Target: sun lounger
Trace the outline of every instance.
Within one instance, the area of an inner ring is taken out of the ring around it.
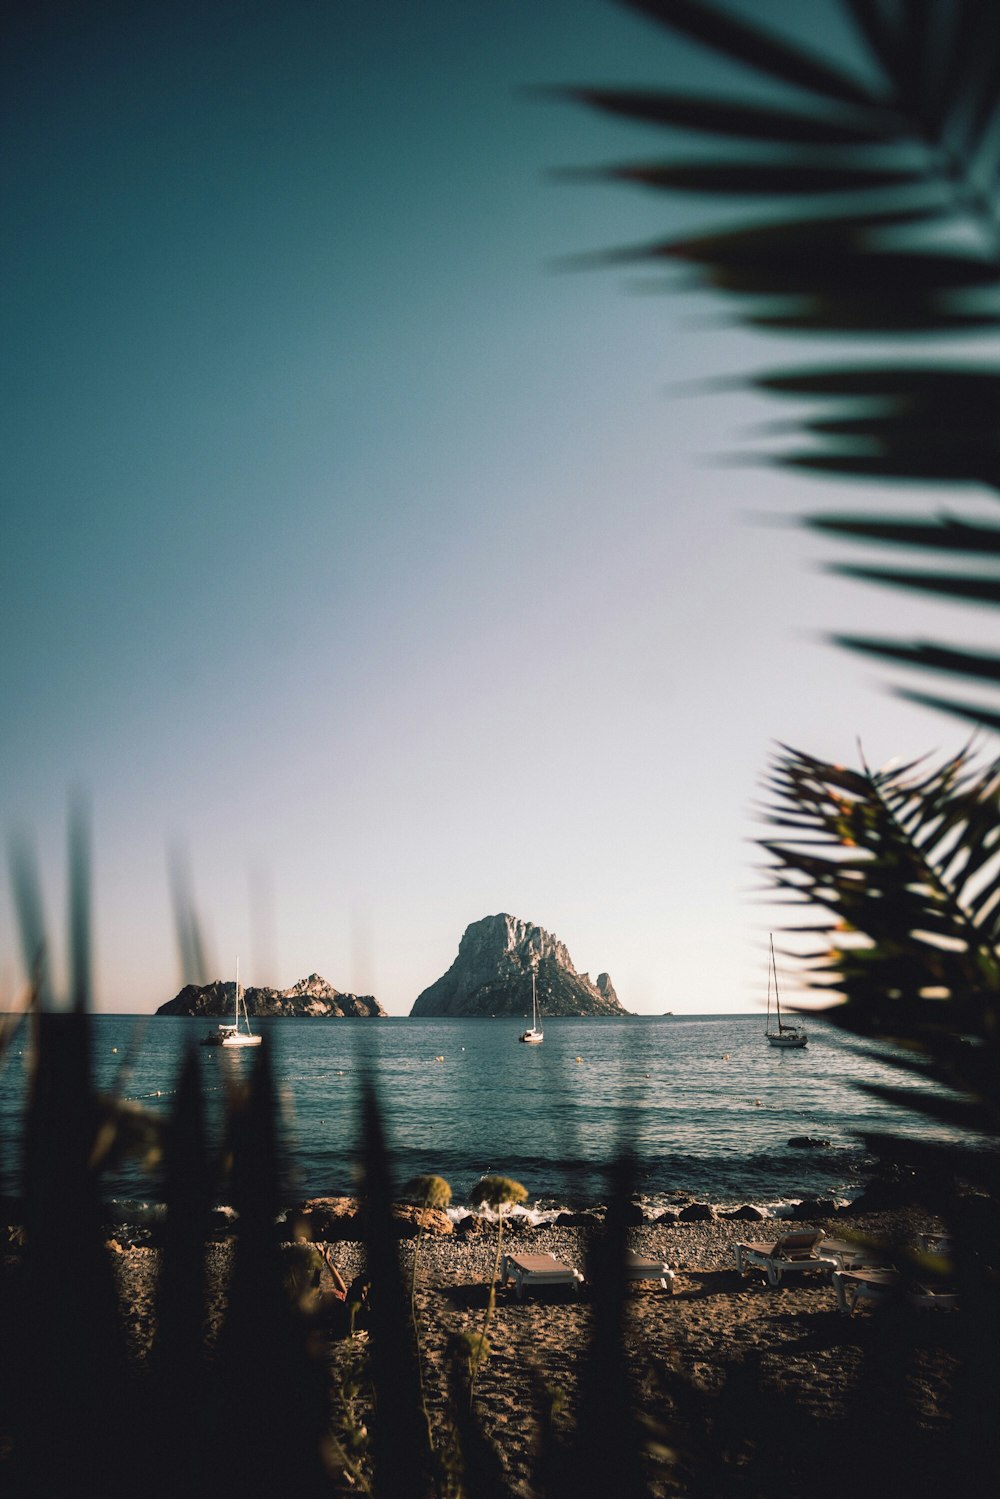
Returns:
[[[671,1293],[674,1273],[663,1260],[643,1257],[628,1250],[625,1261],[625,1282],[635,1282],[645,1280],[658,1281],[662,1289]]]
[[[856,1241],[826,1238],[822,1238],[818,1246],[818,1254],[822,1257],[835,1259],[839,1270],[855,1270],[867,1268],[880,1268],[886,1265],[885,1253]]]
[[[776,1288],[786,1276],[814,1270],[830,1273],[838,1269],[838,1260],[832,1255],[821,1254],[822,1231],[805,1231],[788,1234],[777,1240],[769,1242],[736,1243],[735,1248],[736,1270],[744,1275],[753,1270],[762,1271],[770,1285]]]
[[[526,1289],[566,1285],[578,1289],[584,1277],[579,1271],[557,1260],[553,1254],[514,1254],[505,1256],[502,1265],[501,1284],[506,1285],[509,1280],[513,1282],[517,1299],[522,1300]]]
[[[884,1301],[899,1287],[899,1274],[892,1270],[858,1272],[840,1270],[832,1275],[839,1310],[847,1315],[852,1315],[859,1300]]]
[[[890,1269],[856,1271],[836,1271],[832,1277],[839,1310],[849,1316],[853,1315],[859,1301],[883,1302],[903,1291],[907,1300],[912,1306],[925,1310],[941,1310],[954,1308],[957,1304],[957,1296],[953,1291],[916,1284],[905,1285],[897,1270]]]

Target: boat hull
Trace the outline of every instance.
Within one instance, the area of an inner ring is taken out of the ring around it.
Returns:
[[[227,1035],[232,1033],[232,1027],[220,1027],[217,1031],[209,1033],[202,1038],[201,1044],[205,1046],[219,1047],[225,1044]]]
[[[544,1039],[542,1031],[530,1030],[522,1034],[519,1038],[520,1042],[530,1044],[540,1044]]]
[[[259,1046],[262,1042],[262,1036],[240,1033],[225,1037],[220,1044],[226,1048],[238,1048]]]
[[[808,1039],[804,1033],[792,1033],[788,1034],[769,1035],[767,1039],[771,1046],[787,1049],[801,1049],[807,1045]]]

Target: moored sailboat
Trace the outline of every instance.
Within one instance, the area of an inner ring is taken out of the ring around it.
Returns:
[[[251,1032],[245,998],[241,993],[239,981],[239,966],[237,958],[236,970],[234,1023],[221,1023],[215,1032],[211,1032],[202,1038],[202,1045],[217,1046],[232,1048],[255,1047],[262,1043],[262,1037]],[[241,1013],[245,1029],[241,1029]]]
[[[532,975],[532,1027],[520,1035],[519,1040],[524,1043],[539,1044],[544,1040],[544,1033],[539,1024],[537,998],[536,974],[533,970]]]
[[[780,1004],[772,935],[770,939],[770,955],[768,977],[767,1015],[765,1029],[765,1036],[771,1046],[789,1049],[806,1047],[808,1040],[807,1033],[801,1025],[789,1025],[781,1021]],[[771,1028],[771,1000],[772,984],[774,993],[777,1030]]]

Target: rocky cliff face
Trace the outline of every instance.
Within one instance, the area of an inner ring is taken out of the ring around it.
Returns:
[[[249,1016],[264,1017],[367,1017],[384,1016],[386,1012],[374,997],[341,993],[319,975],[313,974],[285,990],[262,987],[248,987],[243,992]],[[159,1015],[210,1017],[222,1019],[233,1016],[235,1000],[235,982],[216,981],[206,986],[188,985],[173,999],[160,1006],[155,1012]]]
[[[586,973],[578,974],[564,944],[540,927],[504,913],[473,922],[462,936],[456,960],[445,974],[416,998],[410,1016],[531,1017],[532,971],[536,976],[539,1005],[544,1020],[545,1016],[626,1014],[606,973],[600,974],[595,984]]]

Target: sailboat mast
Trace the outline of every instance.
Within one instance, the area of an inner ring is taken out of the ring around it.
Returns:
[[[234,1018],[235,1024],[238,1030],[239,1024],[239,961],[237,956],[236,963],[235,998],[234,1013]]]
[[[774,985],[776,1016],[779,1035],[782,1030],[782,1026],[780,1014],[780,1000],[773,946],[773,934],[770,939],[771,957],[771,961]]]

